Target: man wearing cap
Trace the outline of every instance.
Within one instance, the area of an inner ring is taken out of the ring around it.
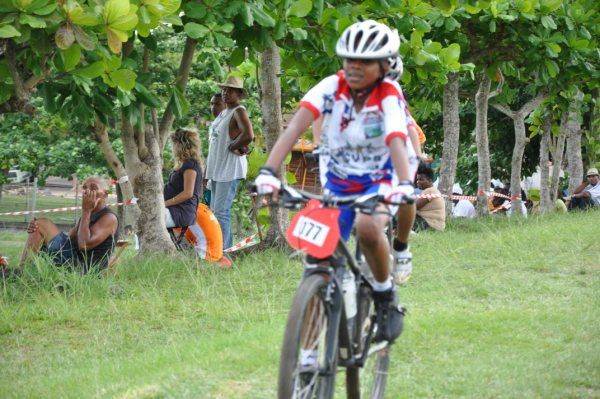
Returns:
[[[600,192],[599,173],[597,168],[590,168],[586,174],[586,180],[574,190],[573,194],[570,197],[569,209],[585,209],[589,207],[600,207]]]
[[[476,215],[476,211],[473,204],[469,201],[465,199],[457,200],[459,199],[453,199],[452,216],[457,217],[474,218]],[[463,196],[463,190],[457,182],[453,187],[453,196]]]
[[[226,107],[211,124],[209,142],[209,152],[206,164],[206,173],[205,178],[211,181],[210,185],[211,195],[210,207],[220,224],[223,234],[224,249],[229,248],[232,244],[231,221],[231,208],[240,181],[246,178],[247,170],[247,161],[246,157],[247,147],[254,139],[253,129],[245,107],[240,104],[240,100],[248,97],[241,78],[237,76],[232,75],[227,78],[225,82],[219,85],[222,89],[222,97]]]

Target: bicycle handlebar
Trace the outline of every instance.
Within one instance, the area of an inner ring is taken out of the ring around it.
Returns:
[[[378,193],[364,194],[358,194],[346,196],[320,195],[312,193],[285,185],[282,185],[279,192],[280,198],[278,204],[270,204],[280,206],[289,209],[297,209],[298,205],[306,203],[311,199],[315,199],[329,207],[336,207],[348,205],[365,213],[369,214],[373,213],[377,204],[380,203],[391,205],[397,205],[410,204],[414,203],[414,197],[406,197],[399,203],[386,200],[384,196]],[[252,182],[249,189],[253,192],[256,192],[256,186]]]

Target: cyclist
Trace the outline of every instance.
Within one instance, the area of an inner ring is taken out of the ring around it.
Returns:
[[[396,56],[399,48],[399,37],[397,32],[380,23],[369,20],[351,25],[343,32],[336,45],[336,54],[343,59],[343,70],[324,79],[305,95],[283,135],[279,138],[255,181],[257,192],[262,195],[269,194],[276,195],[282,184],[276,171],[298,138],[316,118],[324,116],[321,139],[328,155],[325,190],[336,196],[380,192],[389,202],[399,202],[415,193],[409,171],[408,152],[415,152],[407,139],[408,133],[402,96],[397,83],[386,77],[389,67],[388,57]],[[398,303],[396,292],[389,270],[389,247],[384,230],[394,209],[381,204],[373,215],[360,214],[356,216],[352,209],[342,209],[339,221],[342,238],[349,239],[355,217],[356,234],[374,276],[373,295],[379,328],[375,340],[394,341],[401,332],[403,315]]]

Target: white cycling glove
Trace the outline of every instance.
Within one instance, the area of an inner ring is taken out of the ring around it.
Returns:
[[[397,186],[391,187],[384,196],[385,200],[390,203],[395,204],[408,203],[406,202],[412,203],[414,200],[414,188],[411,182],[402,182]]]
[[[281,188],[281,181],[270,168],[259,168],[259,174],[255,180],[254,184],[255,184],[257,194],[261,195],[265,195],[270,194],[274,192],[278,192]]]

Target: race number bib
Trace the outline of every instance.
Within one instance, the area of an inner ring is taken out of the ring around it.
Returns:
[[[330,230],[328,226],[315,220],[310,218],[311,217],[300,216],[295,228],[292,232],[292,236],[297,238],[311,243],[317,246],[322,246]]]
[[[297,213],[293,219],[287,231],[286,238],[291,247],[306,253],[317,258],[324,258],[332,254],[335,250],[340,237],[340,233],[338,221],[340,210],[336,208],[323,208],[317,200],[310,200],[304,209]]]

